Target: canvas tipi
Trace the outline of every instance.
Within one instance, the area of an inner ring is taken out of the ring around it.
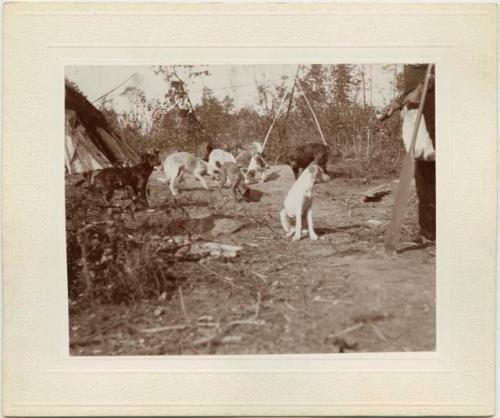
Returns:
[[[112,129],[102,113],[75,88],[66,81],[65,86],[65,164],[68,174],[87,172],[112,166],[116,164],[136,164],[140,162],[140,158],[136,151],[123,141],[119,135]]]

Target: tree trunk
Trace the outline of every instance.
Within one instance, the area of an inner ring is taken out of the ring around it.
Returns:
[[[365,73],[365,68],[363,64],[362,67],[362,76],[363,94],[363,109],[366,109],[366,90]]]
[[[370,106],[373,107],[373,70],[373,65],[371,64],[369,65],[370,73]]]

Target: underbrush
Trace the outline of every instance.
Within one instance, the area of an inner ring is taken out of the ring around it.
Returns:
[[[167,216],[177,210],[174,206],[163,208],[169,221],[157,222],[146,216],[139,220],[133,220],[130,215],[132,210],[125,205],[107,206],[102,204],[102,199],[85,186],[74,186],[69,182],[66,189],[66,223],[67,245],[68,289],[71,306],[86,307],[99,304],[128,304],[143,298],[157,297],[165,293],[169,294],[183,278],[172,275],[169,270],[175,259],[174,255],[180,246],[172,236],[188,222],[185,215]]]

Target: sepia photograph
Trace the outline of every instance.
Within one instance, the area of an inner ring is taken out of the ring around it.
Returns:
[[[5,416],[470,416],[491,416],[495,411],[495,324],[498,163],[497,113],[498,9],[493,4],[332,4],[27,3],[17,2],[4,6],[4,51],[2,155],[3,312],[2,411]]]
[[[65,189],[70,351],[72,355],[278,354],[416,351],[435,351],[435,162],[434,67],[422,64],[187,65],[127,66],[67,66],[65,73]]]

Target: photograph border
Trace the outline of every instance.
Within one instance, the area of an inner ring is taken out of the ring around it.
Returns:
[[[265,4],[244,5],[164,4],[17,4],[5,6],[3,167],[4,287],[4,349],[3,402],[5,415],[351,415],[489,415],[494,411],[494,366],[496,218],[496,8],[490,4],[461,5]],[[411,63],[428,62],[436,63],[437,195],[437,351],[425,353],[368,353],[225,356],[69,357],[65,238],[64,182],[64,69],[66,65],[269,63]],[[401,32],[402,22],[411,20],[413,31]],[[133,23],[137,29],[132,33],[125,29]],[[212,25],[225,29],[213,34]],[[359,26],[371,28],[359,34]],[[250,22],[253,29],[241,29]],[[48,30],[56,24],[58,31]]]

